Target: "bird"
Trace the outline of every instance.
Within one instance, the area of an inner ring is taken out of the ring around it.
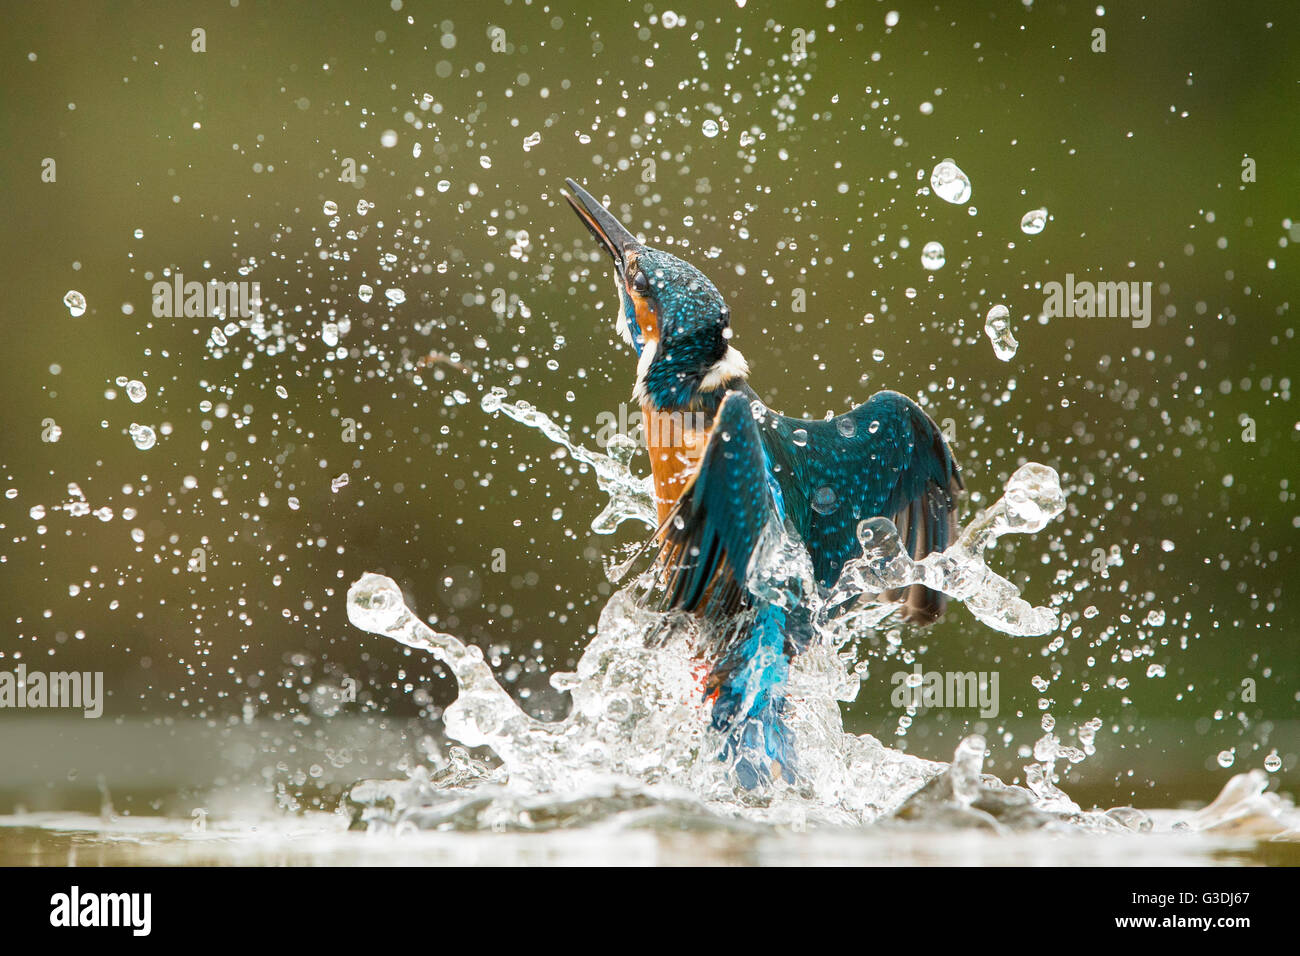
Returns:
[[[960,471],[941,429],[914,401],[896,391],[882,390],[848,412],[828,420],[794,419],[767,408],[749,383],[750,365],[732,341],[731,312],[722,293],[699,269],[675,255],[641,242],[599,201],[572,179],[566,179],[566,200],[612,261],[618,298],[617,331],[638,357],[632,396],[641,406],[659,526],[648,546],[657,549],[656,608],[694,615],[712,636],[701,692],[712,705],[710,724],[723,738],[717,756],[731,763],[738,781],[748,790],[799,779],[798,752],[786,718],[790,660],[808,647],[813,631],[808,595],[794,578],[763,579],[757,573],[774,527],[785,529],[806,550],[816,588],[833,589],[847,562],[863,553],[856,529],[865,518],[892,519],[902,543],[913,559],[945,550],[956,537],[956,513],[963,486]],[[883,596],[901,603],[902,619],[923,626],[940,618],[946,596],[918,583]]]

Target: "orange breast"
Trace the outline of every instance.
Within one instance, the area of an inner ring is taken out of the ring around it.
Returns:
[[[664,521],[697,469],[709,437],[710,427],[701,415],[689,412],[666,412],[655,410],[643,404],[642,410],[660,523]]]

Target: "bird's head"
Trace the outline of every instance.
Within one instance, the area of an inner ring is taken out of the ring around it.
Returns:
[[[749,374],[742,354],[730,344],[730,311],[716,286],[694,266],[667,252],[641,243],[598,201],[569,178],[567,200],[613,261],[620,306],[616,321],[619,332],[638,352],[638,376],[634,396],[660,409],[671,410],[697,406]]]

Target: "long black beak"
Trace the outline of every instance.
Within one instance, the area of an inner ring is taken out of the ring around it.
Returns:
[[[565,179],[566,184],[572,194],[565,194],[566,199],[590,231],[606,249],[619,269],[623,269],[625,249],[639,245],[635,237],[598,201],[572,179]]]

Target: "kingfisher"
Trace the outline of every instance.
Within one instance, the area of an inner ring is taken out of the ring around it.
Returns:
[[[758,574],[775,526],[805,547],[817,588],[832,589],[847,562],[863,553],[856,529],[863,519],[891,518],[909,555],[917,559],[946,548],[955,537],[961,474],[939,427],[914,401],[895,391],[881,391],[848,412],[826,421],[791,418],[768,409],[748,383],[749,364],[732,342],[731,313],[722,294],[702,272],[675,255],[640,242],[608,209],[570,178],[566,199],[612,261],[619,304],[615,327],[637,356],[633,399],[640,403],[660,525],[649,546],[657,550],[656,607],[696,615],[710,636],[702,692],[712,704],[710,723],[722,736],[719,758],[730,761],[740,784],[754,790],[779,778],[794,784],[799,773],[794,738],[785,720],[790,659],[807,648],[813,634],[807,596],[799,584]],[[900,602],[903,619],[922,626],[937,620],[945,609],[945,595],[915,583],[883,597]]]

